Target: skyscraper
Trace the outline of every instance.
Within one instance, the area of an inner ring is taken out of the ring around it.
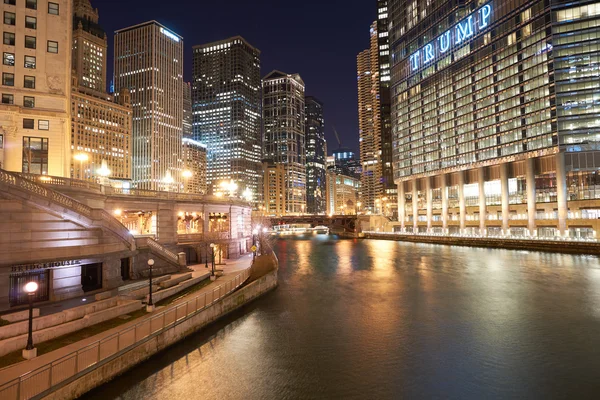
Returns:
[[[325,192],[326,190],[326,155],[325,128],[323,109],[323,105],[317,98],[308,95],[305,99],[305,110],[306,121],[305,125],[306,161],[307,199],[306,212],[313,214],[322,214],[326,212]]]
[[[182,174],[183,92],[183,38],[154,20],[115,31],[115,90],[129,89],[131,93],[133,116],[133,183],[136,187],[151,190],[173,190],[181,185],[183,179]]]
[[[207,180],[209,192],[214,192],[223,181],[234,181],[237,185],[240,193],[250,190],[255,200],[259,190],[259,179],[261,175],[261,102],[260,51],[238,36],[220,41],[193,47],[193,71],[192,92],[193,138],[207,146]]]
[[[285,214],[298,214],[306,212],[306,164],[305,131],[305,86],[299,74],[288,74],[275,70],[268,74],[263,80],[263,113],[264,135],[264,158],[283,165],[285,169]]]
[[[73,5],[73,31],[72,64],[74,75],[77,79],[77,86],[94,90],[101,93],[106,93],[107,37],[105,32],[99,24],[99,16],[98,9],[94,9],[89,0],[74,0]]]
[[[400,222],[404,231],[488,236],[595,237],[600,206],[600,125],[598,119],[599,59],[591,39],[600,36],[600,6],[585,1],[543,3],[527,0],[507,2],[425,2],[393,0],[389,2],[391,15],[390,34],[392,69],[394,160],[394,175],[398,185]]]
[[[4,17],[2,50],[3,60],[2,70],[0,116],[0,166],[10,171],[61,176],[69,176],[70,146],[70,113],[69,99],[71,87],[71,55],[72,33],[70,28],[72,15],[72,1],[59,2],[4,1],[0,7]]]
[[[183,138],[191,138],[193,133],[192,128],[192,105],[191,84],[188,82],[184,82],[183,87],[184,90],[183,95]]]

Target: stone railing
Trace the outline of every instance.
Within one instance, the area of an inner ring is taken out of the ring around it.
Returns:
[[[146,241],[147,246],[151,249],[152,252],[180,266],[180,261],[179,256],[151,238],[147,238]]]
[[[102,186],[98,183],[81,180],[53,176],[33,174],[21,173],[19,175],[29,180],[43,184],[61,186],[69,186],[79,188],[83,188],[101,191]]]
[[[135,240],[133,236],[127,228],[119,221],[112,215],[104,210],[98,209],[94,211],[99,213],[99,218],[101,221],[103,226],[118,236],[124,241],[128,244],[128,246],[131,250],[135,250]]]

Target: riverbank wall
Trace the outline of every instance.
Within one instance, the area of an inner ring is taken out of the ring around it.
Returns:
[[[591,241],[552,240],[524,239],[513,239],[481,237],[458,237],[415,235],[365,232],[362,237],[366,239],[372,239],[389,240],[418,243],[439,244],[444,245],[474,247],[493,248],[516,250],[538,251],[559,253],[600,255],[600,243]]]
[[[277,264],[270,272],[255,280],[246,284],[239,289],[200,311],[177,320],[167,329],[148,336],[143,340],[137,342],[125,352],[120,352],[97,363],[93,369],[84,371],[41,394],[39,398],[50,399],[74,399],[112,379],[139,364],[147,360],[152,356],[192,334],[213,322],[227,315],[250,302],[276,288],[278,284]],[[261,263],[278,263],[274,254],[257,257],[256,262]]]

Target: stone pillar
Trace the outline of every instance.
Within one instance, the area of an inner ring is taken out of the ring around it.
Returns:
[[[398,217],[401,224],[401,231],[405,233],[405,219],[406,215],[405,208],[405,197],[404,182],[400,182],[399,184],[398,182]]]
[[[442,226],[444,234],[448,234],[448,202],[447,183],[446,181],[447,177],[444,173],[441,176],[441,191],[442,213],[442,221],[443,225]]]
[[[426,194],[426,201],[427,223],[427,233],[431,233],[432,226],[433,210],[432,185],[431,183],[432,177],[425,177],[426,190],[425,188]]]
[[[160,203],[157,218],[157,232],[158,240],[162,243],[177,243],[177,212],[174,208],[174,203]]]
[[[464,191],[464,171],[458,171],[458,187],[459,207],[460,217],[459,215],[460,223],[460,233],[462,234],[466,228],[466,207]]]
[[[413,233],[416,233],[418,229],[418,179],[414,179],[412,182],[413,198]]]
[[[502,163],[500,166],[501,195],[502,222],[502,229],[503,235],[507,235],[509,227],[509,197],[508,174],[508,163]]]
[[[486,209],[485,186],[485,168],[481,166],[478,170],[478,178],[479,200],[479,218],[480,236],[486,236],[486,224],[487,220]]]
[[[568,236],[567,223],[568,215],[567,194],[566,171],[564,153],[556,153],[556,179],[557,195],[558,217],[558,230],[562,238]]]
[[[536,199],[535,176],[535,158],[530,158],[526,160],[526,179],[527,201],[528,227],[530,235],[534,236],[536,228]]]
[[[102,289],[111,289],[116,288],[124,284],[121,275],[121,260],[117,258],[118,259],[111,259],[105,260],[102,264]]]

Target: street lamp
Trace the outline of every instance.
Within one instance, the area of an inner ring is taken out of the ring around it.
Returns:
[[[155,308],[153,304],[152,297],[152,276],[154,261],[153,259],[149,259],[147,263],[148,263],[149,269],[149,297],[148,302],[146,306],[146,311],[149,312],[153,312]]]
[[[33,316],[33,299],[38,289],[38,284],[32,281],[27,283],[24,287],[24,291],[28,293],[29,309],[29,315],[28,336],[26,348],[22,352],[23,358],[27,359],[31,359],[37,357],[37,350],[33,344],[33,330],[32,326]]]
[[[252,236],[253,242],[253,247],[252,245],[253,251],[253,261],[256,257],[256,239],[259,231],[257,230],[259,229],[254,229],[252,233],[254,235]]]
[[[174,183],[174,180],[172,176],[171,175],[170,171],[167,171],[164,178],[163,177],[163,182],[165,185],[165,191],[169,191],[169,187]]]
[[[216,280],[215,271],[215,253],[214,251],[215,245],[216,244],[212,243],[210,245],[211,250],[212,264],[212,269],[210,278],[212,282],[213,281]]]
[[[111,171],[108,167],[106,160],[102,160],[102,165],[100,166],[102,167],[97,170],[98,175],[100,175],[101,179],[101,184],[106,185],[107,183],[107,178],[111,175]]]
[[[187,193],[189,192],[188,187],[188,181],[193,175],[193,173],[189,170],[184,170],[182,173],[182,177],[184,178],[185,182],[185,192]]]
[[[80,162],[80,166],[79,179],[82,180],[84,179],[83,170],[83,162],[88,161],[89,157],[86,153],[79,153],[74,156],[74,158],[75,160]]]

